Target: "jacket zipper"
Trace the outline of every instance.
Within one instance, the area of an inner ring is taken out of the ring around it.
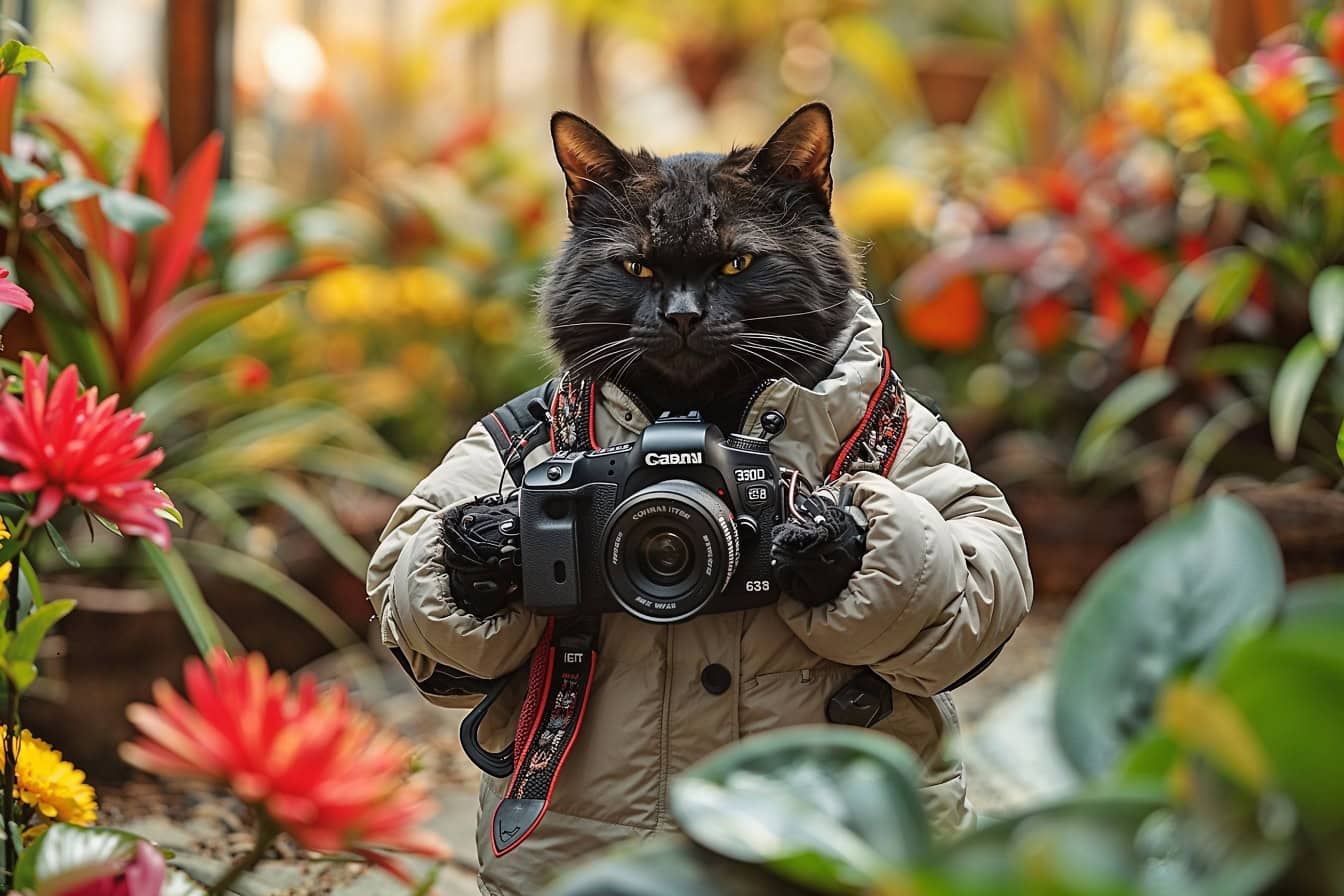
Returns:
[[[763,381],[756,387],[750,395],[745,404],[743,413],[738,426],[738,432],[745,433],[747,420],[750,415],[755,403],[764,392],[777,381],[777,378],[771,378]]]

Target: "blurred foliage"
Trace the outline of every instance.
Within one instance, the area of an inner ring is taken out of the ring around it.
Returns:
[[[918,762],[904,747],[881,735],[837,726],[797,729],[762,735],[723,749],[673,781],[669,807],[688,839],[665,837],[625,846],[562,875],[548,892],[557,896],[660,896],[763,893],[1095,896],[1129,894],[1326,894],[1344,886],[1344,791],[1339,788],[1334,749],[1344,735],[1344,709],[1337,698],[1344,683],[1344,584],[1336,577],[1285,587],[1277,543],[1253,510],[1231,497],[1208,499],[1153,526],[1094,577],[1067,623],[1056,673],[1056,732],[1060,746],[1083,778],[1077,794],[937,843],[920,808]],[[1136,594],[1148,602],[1136,612]]]

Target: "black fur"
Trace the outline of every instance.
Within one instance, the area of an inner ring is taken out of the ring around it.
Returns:
[[[734,425],[746,398],[762,380],[784,376],[811,387],[833,367],[854,312],[847,293],[859,285],[855,265],[829,214],[831,125],[827,108],[817,103],[797,111],[762,148],[738,148],[726,154],[692,153],[659,159],[646,151],[622,152],[587,122],[562,112],[551,120],[557,155],[566,176],[572,230],[541,286],[541,310],[552,344],[565,366],[619,381],[657,411],[699,409],[717,422]],[[748,268],[735,276],[722,274],[723,265],[743,253],[754,256]],[[641,280],[624,270],[624,260],[634,260],[653,270],[653,277]],[[683,312],[684,329],[666,315]]]

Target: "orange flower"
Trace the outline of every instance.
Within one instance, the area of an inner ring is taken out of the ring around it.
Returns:
[[[1057,347],[1070,333],[1070,309],[1067,303],[1056,296],[1046,296],[1024,308],[1021,317],[1022,323],[1026,330],[1030,344],[1037,352],[1045,352]]]
[[[1256,104],[1273,120],[1282,126],[1302,112],[1308,102],[1307,87],[1298,74],[1298,62],[1306,53],[1299,45],[1283,44],[1257,51],[1251,57],[1245,69],[1246,87]]]
[[[1334,116],[1331,125],[1330,137],[1332,149],[1338,159],[1344,160],[1344,90],[1334,96]]]
[[[75,366],[66,367],[48,393],[49,365],[45,357],[35,364],[30,357],[23,357],[23,396],[0,392],[0,458],[20,467],[14,475],[0,478],[0,490],[18,493],[35,493],[36,500],[28,522],[37,527],[51,518],[66,499],[73,499],[91,511],[118,525],[124,534],[147,537],[166,550],[170,542],[167,524],[157,511],[172,506],[168,498],[143,477],[161,462],[164,453],[159,448],[144,454],[153,438],[148,432],[136,435],[145,417],[128,409],[117,410],[117,395],[99,402],[97,388],[81,391]]]
[[[931,296],[907,301],[899,304],[899,314],[904,330],[913,341],[928,348],[954,352],[970,350],[979,342],[986,324],[986,314],[976,279],[969,275],[962,275],[947,281]]]
[[[409,778],[413,747],[349,705],[345,688],[332,687],[319,695],[314,678],[302,676],[293,690],[285,673],[271,673],[259,653],[236,659],[217,649],[204,662],[193,657],[184,666],[187,700],[162,679],[154,684],[155,705],[132,704],[126,714],[143,736],[122,746],[121,755],[129,764],[156,774],[198,778],[224,783],[274,826],[283,829],[306,848],[323,851],[350,850],[404,878],[400,868],[376,850],[396,850],[437,857],[446,856],[446,848],[435,836],[416,827],[434,811],[424,783]]]
[[[1321,33],[1321,41],[1327,57],[1337,72],[1344,72],[1344,11],[1336,10],[1328,15],[1323,21]]]

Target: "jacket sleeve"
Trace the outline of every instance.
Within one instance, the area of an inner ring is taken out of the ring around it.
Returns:
[[[862,565],[836,601],[812,608],[786,597],[778,609],[793,632],[821,657],[849,665],[870,666],[902,692],[930,697],[954,683],[1004,643],[1031,608],[1032,584],[1022,531],[999,488],[971,471],[964,447],[944,422],[936,421],[901,455],[890,479],[864,471],[841,479],[855,486],[855,502],[870,522]]]
[[[450,450],[444,460],[395,510],[373,555],[367,579],[367,591],[378,616],[383,644],[402,649],[418,681],[431,675],[436,662],[481,678],[495,678],[520,668],[540,640],[545,621],[515,603],[496,616],[481,622],[454,606],[443,561],[442,511],[456,503],[496,491],[503,466],[493,442],[479,422]]]

